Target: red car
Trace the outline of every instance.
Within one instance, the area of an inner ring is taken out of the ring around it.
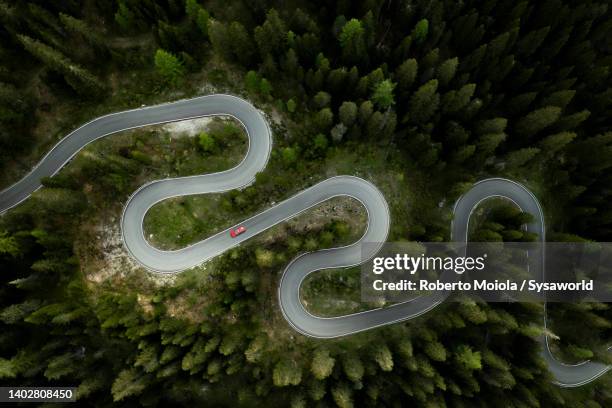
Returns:
[[[237,228],[230,230],[230,235],[233,239],[234,238],[243,233],[246,231],[246,227],[242,226],[237,227]]]

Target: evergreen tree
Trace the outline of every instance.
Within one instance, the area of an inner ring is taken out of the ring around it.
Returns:
[[[316,379],[322,380],[330,376],[334,367],[335,359],[331,357],[328,350],[324,348],[320,348],[315,350],[312,361],[311,370]]]
[[[358,111],[357,106],[354,102],[346,101],[348,102],[343,102],[339,109],[339,119],[344,125],[348,127],[352,125],[356,121]]]
[[[403,62],[397,69],[395,74],[395,78],[397,82],[399,91],[404,92],[410,89],[416,78],[418,71],[418,64],[416,59],[412,58]]]
[[[368,100],[369,101],[365,101],[360,105],[359,112],[359,119],[360,123],[364,124],[367,123],[373,112],[373,106],[372,102]]]
[[[126,369],[119,374],[112,386],[113,401],[117,402],[123,400],[127,397],[140,394],[145,389],[147,378],[134,369]]]
[[[81,37],[91,46],[95,47],[96,51],[101,52],[106,51],[106,46],[102,37],[99,36],[95,31],[90,29],[85,21],[81,20],[69,15],[60,12],[59,16],[60,20],[66,29],[75,34]]]
[[[296,103],[293,98],[290,98],[286,103],[287,111],[290,113],[294,113],[296,109],[297,106]]]
[[[474,352],[469,346],[465,345],[460,345],[457,350],[455,354],[455,359],[457,363],[462,369],[473,370],[479,370],[482,368],[481,357],[481,352]]]
[[[254,33],[254,37],[261,55],[264,57],[268,54],[277,54],[284,49],[287,31],[284,21],[281,18],[276,10],[272,9],[267,14],[265,22],[260,26],[256,27]]]
[[[187,15],[188,16],[192,19],[196,19],[201,8],[201,6],[199,5],[197,0],[186,0],[185,3],[185,11]]]
[[[347,378],[353,382],[357,382],[361,381],[365,371],[364,367],[360,359],[357,355],[353,354],[347,354],[342,361],[344,372]]]
[[[517,46],[519,53],[523,56],[528,56],[533,54],[540,46],[544,41],[550,30],[550,26],[547,26],[531,32],[522,37],[520,41]]]
[[[265,78],[262,78],[259,84],[259,88],[260,92],[263,96],[270,98],[272,90],[272,86],[270,82]]]
[[[324,154],[328,146],[328,142],[327,138],[322,134],[320,133],[315,136],[314,143],[314,147],[316,151],[320,154]]]
[[[336,404],[339,408],[351,408],[354,406],[353,403],[352,393],[350,388],[346,383],[342,383],[332,388],[332,395],[334,400]]]
[[[375,87],[371,98],[373,102],[377,104],[378,107],[384,110],[389,108],[395,103],[393,91],[396,84],[387,79],[378,83]]]
[[[489,119],[481,121],[476,124],[476,132],[482,135],[487,134],[497,134],[502,133],[506,129],[507,123],[507,119],[500,117],[497,118]]]
[[[519,120],[516,125],[516,131],[520,136],[529,137],[537,133],[547,127],[551,125],[558,120],[561,114],[561,108],[554,106],[549,106],[533,111]]]
[[[339,38],[340,43],[343,49],[343,55],[346,61],[353,62],[357,62],[366,55],[365,31],[361,22],[356,19],[351,19],[343,25]]]
[[[476,84],[467,84],[458,90],[448,91],[443,97],[441,103],[441,110],[446,113],[455,113],[467,107],[474,93],[476,88]]]
[[[476,150],[476,146],[474,145],[465,145],[457,150],[453,155],[453,161],[456,163],[463,163],[469,159],[474,154]]]
[[[508,167],[514,169],[523,166],[539,153],[540,149],[536,148],[524,148],[509,153],[506,159]]]
[[[542,101],[542,106],[555,106],[563,109],[569,104],[576,94],[576,90],[563,90],[554,92],[547,97]]]
[[[585,121],[591,116],[591,112],[587,110],[583,110],[573,114],[562,117],[556,123],[555,127],[559,129],[568,130],[576,129],[581,123]],[[553,116],[554,116],[554,112],[548,112]]]
[[[40,60],[51,69],[56,71],[62,74],[67,82],[77,93],[88,96],[99,96],[104,90],[103,85],[91,74],[86,70],[73,63],[59,52],[40,42],[24,35],[19,35],[18,38],[26,50]]]
[[[7,234],[7,232],[0,232],[0,254],[6,254],[10,255],[14,257],[20,254],[20,250],[18,244],[15,238]]]
[[[429,21],[426,19],[422,19],[417,23],[413,29],[411,34],[411,38],[418,44],[422,43],[427,38],[429,31]]]
[[[173,85],[177,85],[182,79],[184,75],[184,68],[182,62],[177,57],[162,49],[158,49],[155,54],[154,61],[156,70],[162,79],[167,83]]]
[[[255,71],[249,70],[245,76],[245,81],[244,79],[246,89],[250,92],[253,93],[257,92],[259,89],[259,83],[260,79]]]
[[[315,122],[318,128],[321,132],[325,132],[332,126],[333,122],[333,112],[328,108],[322,108],[316,115]]]
[[[409,107],[407,116],[408,120],[414,123],[423,123],[429,120],[437,110],[440,102],[439,94],[437,93],[438,81],[434,79],[421,86],[410,98]]]
[[[135,18],[134,14],[126,5],[124,1],[120,1],[118,4],[118,8],[115,14],[114,18],[116,23],[125,31],[129,31],[134,28],[135,22]]]
[[[438,72],[437,76],[440,82],[440,86],[447,86],[454,77],[458,66],[458,59],[456,56],[455,58],[449,59],[443,62],[438,68]]]
[[[233,54],[235,59],[244,65],[248,65],[251,61],[254,53],[254,45],[244,26],[238,22],[232,22],[229,27],[227,34],[229,36],[228,40],[232,47]]]
[[[375,349],[373,353],[373,357],[377,364],[378,364],[382,371],[391,371],[394,365],[393,358],[392,354],[387,345],[382,343],[375,347]]]
[[[196,24],[202,33],[206,36],[208,35],[209,29],[209,24],[210,16],[207,10],[203,8],[200,8],[197,15],[195,19]]]
[[[386,132],[383,132],[385,125],[385,117],[383,113],[376,111],[370,117],[367,124],[366,128],[366,132],[369,137],[373,138],[382,136]]]
[[[504,133],[486,133],[479,138],[477,142],[477,148],[479,152],[481,157],[488,157],[493,154],[498,146],[506,139],[507,135]]]
[[[230,37],[228,28],[225,23],[214,20],[210,20],[207,24],[208,28],[208,36],[213,47],[217,53],[227,59],[231,59],[233,56],[232,51],[234,45],[230,43]]]
[[[282,387],[290,385],[296,385],[300,384],[302,377],[302,373],[300,368],[293,360],[286,358],[282,358],[275,366],[273,372],[273,377],[274,385],[278,387]]]
[[[550,135],[545,138],[541,140],[539,144],[543,152],[548,155],[552,155],[562,149],[577,137],[576,133],[572,132],[562,132],[556,134]]]
[[[323,108],[327,107],[330,103],[331,99],[331,97],[328,92],[320,91],[314,96],[314,101],[315,105],[319,108]]]

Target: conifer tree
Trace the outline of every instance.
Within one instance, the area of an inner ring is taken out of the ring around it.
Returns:
[[[507,135],[504,133],[487,133],[479,137],[477,144],[477,149],[481,157],[488,157],[493,154],[498,146],[506,139]]]
[[[227,59],[231,59],[233,56],[232,52],[233,46],[230,42],[230,39],[228,27],[224,22],[216,21],[218,20],[211,19],[208,23],[208,36],[212,45],[217,53]]]
[[[427,38],[429,31],[429,21],[426,19],[421,19],[415,26],[411,34],[411,38],[418,44],[423,42]]]
[[[278,387],[282,387],[290,385],[297,385],[301,383],[302,375],[301,368],[297,366],[296,362],[288,358],[284,358],[279,360],[275,366],[273,372],[273,377],[274,385]]]
[[[20,252],[18,244],[14,236],[9,236],[7,232],[5,231],[0,233],[0,254],[6,254],[10,255],[14,257],[18,255]]]
[[[506,128],[508,120],[502,117],[497,118],[489,119],[481,121],[476,124],[476,132],[482,135],[487,134],[497,134],[502,133]]]
[[[272,9],[267,13],[265,23],[255,28],[254,37],[261,55],[263,57],[269,54],[275,54],[280,52],[284,48],[287,30],[284,22],[276,10]]]
[[[476,84],[467,84],[457,90],[450,91],[443,95],[441,103],[441,110],[446,113],[455,113],[467,107],[474,93],[476,88]]]
[[[342,28],[339,38],[340,43],[343,49],[343,55],[346,61],[353,62],[357,62],[364,57],[366,52],[365,35],[365,31],[361,22],[356,19],[352,19],[347,21]]]
[[[97,78],[81,67],[75,64],[59,52],[40,42],[24,35],[17,36],[25,49],[41,61],[51,69],[64,75],[66,81],[77,93],[87,96],[99,96],[104,90],[104,88]]]
[[[259,90],[262,95],[269,98],[271,95],[272,90],[272,86],[270,82],[265,78],[262,78],[260,82],[259,83]]]
[[[361,380],[364,374],[365,370],[361,360],[356,354],[350,353],[345,356],[342,361],[344,372],[347,378],[353,382],[357,382]]]
[[[576,138],[576,133],[572,132],[561,132],[556,134],[550,135],[545,138],[541,140],[539,144],[542,150],[545,154],[550,155],[554,154],[563,148]]]
[[[576,94],[576,90],[563,90],[554,92],[545,98],[542,102],[542,106],[555,106],[563,109],[569,104]]]
[[[414,123],[423,123],[429,120],[438,108],[440,101],[439,93],[437,93],[438,81],[434,79],[429,81],[423,85],[410,97],[409,108],[407,116],[408,120]]]
[[[391,371],[394,365],[393,358],[392,354],[387,345],[383,343],[378,344],[373,353],[373,357],[377,364],[378,364],[382,371]]]
[[[105,46],[103,39],[95,31],[90,29],[85,21],[76,18],[67,14],[61,13],[59,15],[60,20],[66,29],[82,37],[91,45],[97,49],[95,50],[101,51],[106,49],[106,44]]]
[[[351,390],[347,384],[342,383],[332,388],[332,395],[334,400],[336,404],[339,408],[353,408],[353,400]]]
[[[333,112],[328,108],[322,108],[316,115],[315,121],[318,128],[321,132],[325,132],[332,126],[333,122]]]
[[[398,85],[398,89],[402,92],[409,90],[413,84],[416,78],[418,71],[418,63],[416,59],[412,58],[403,62],[397,69],[395,74],[395,78]]]
[[[116,22],[124,31],[128,31],[132,30],[135,24],[135,18],[134,14],[126,5],[124,1],[120,1],[118,4],[118,8],[116,13],[114,17]]]
[[[328,92],[320,91],[314,96],[314,102],[318,108],[323,108],[327,107],[330,103],[331,99],[331,97]]]
[[[507,155],[507,166],[510,168],[517,168],[523,166],[539,153],[540,149],[536,148],[524,148],[512,152]]]
[[[375,87],[371,98],[374,103],[380,108],[384,110],[389,108],[395,103],[394,96],[393,92],[396,84],[391,81],[387,79],[378,83]]]
[[[368,100],[361,103],[359,110],[359,119],[360,123],[364,124],[367,123],[373,112],[373,105],[371,101]]]
[[[446,86],[452,80],[455,75],[458,65],[458,59],[456,56],[455,58],[449,59],[443,62],[438,68],[438,72],[437,76],[440,82],[440,86]]]
[[[343,102],[339,109],[339,118],[342,123],[347,127],[352,125],[356,121],[358,111],[357,106],[354,102],[348,101]]]
[[[123,400],[127,397],[134,395],[138,395],[146,386],[147,378],[134,369],[124,369],[118,376],[112,386],[112,395],[115,402]]]
[[[554,106],[549,106],[533,111],[519,120],[516,125],[516,130],[518,134],[524,137],[529,137],[537,133],[547,127],[551,125],[558,120],[561,114],[561,108]]]
[[[184,68],[182,62],[174,55],[162,49],[158,49],[155,54],[154,61],[156,70],[163,80],[167,83],[173,85],[177,85],[182,79],[184,75]]]
[[[228,40],[232,47],[233,54],[235,59],[245,65],[249,64],[253,58],[254,45],[244,26],[238,22],[232,22],[229,27],[227,34],[229,36]]]
[[[315,350],[312,361],[311,370],[316,379],[322,380],[328,377],[332,372],[334,366],[335,360],[333,357],[331,357],[328,350],[324,348],[320,348]]]

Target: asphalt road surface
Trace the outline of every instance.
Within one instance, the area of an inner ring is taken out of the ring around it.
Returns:
[[[445,300],[449,293],[441,292],[384,308],[330,318],[317,317],[307,312],[300,301],[299,292],[300,286],[306,276],[321,269],[346,267],[357,265],[373,257],[386,240],[390,225],[390,216],[387,203],[382,194],[374,185],[358,177],[348,176],[333,177],[315,185],[239,224],[248,230],[234,239],[228,233],[232,227],[195,244],[175,251],[162,251],[149,245],[143,234],[143,220],[146,213],[154,204],[171,197],[227,191],[244,187],[252,183],[257,173],[266,167],[272,144],[271,132],[263,115],[248,102],[232,95],[212,95],[102,116],[78,128],[59,142],[27,176],[0,193],[0,214],[26,199],[41,186],[41,179],[55,174],[79,151],[94,140],[125,130],[151,125],[214,115],[229,115],[241,122],[248,134],[249,148],[244,160],[232,169],[218,173],[154,181],[139,188],[130,198],[125,206],[121,223],[124,244],[131,256],[147,269],[159,273],[175,273],[193,267],[221,254],[273,226],[333,197],[348,196],[359,200],[368,212],[368,224],[365,234],[356,242],[347,246],[308,253],[297,257],[287,266],[282,276],[278,291],[282,313],[294,329],[308,336],[322,338],[339,337],[413,318],[429,311]],[[497,196],[510,199],[525,211],[535,215],[535,221],[526,227],[544,240],[545,231],[543,215],[537,199],[524,187],[511,181],[502,179],[489,179],[478,183],[456,202],[452,227],[452,240],[466,242],[470,216],[474,208],[485,199]],[[610,366],[588,361],[577,365],[566,365],[555,360],[548,347],[547,338],[542,338],[543,354],[559,386],[570,387],[586,384],[608,371]],[[542,268],[545,259],[543,254],[537,257],[531,256],[532,267]],[[361,243],[379,243],[366,246],[368,253],[362,253]],[[449,275],[444,279],[458,279]]]

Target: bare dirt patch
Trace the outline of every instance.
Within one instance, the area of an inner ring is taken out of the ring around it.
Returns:
[[[216,117],[226,120],[231,118],[228,116],[208,116],[210,117],[205,117],[169,123],[161,126],[161,129],[169,133],[171,138],[174,138],[184,136],[195,136],[203,131],[206,131],[211,121]]]
[[[158,285],[172,284],[176,278],[172,275],[162,275],[149,273],[135,261],[131,258],[123,245],[118,216],[112,216],[107,219],[102,218],[94,221],[90,224],[84,225],[82,229],[82,238],[77,243],[77,251],[86,280],[94,284],[100,284],[108,280],[121,281],[135,275],[147,277],[148,282]]]

